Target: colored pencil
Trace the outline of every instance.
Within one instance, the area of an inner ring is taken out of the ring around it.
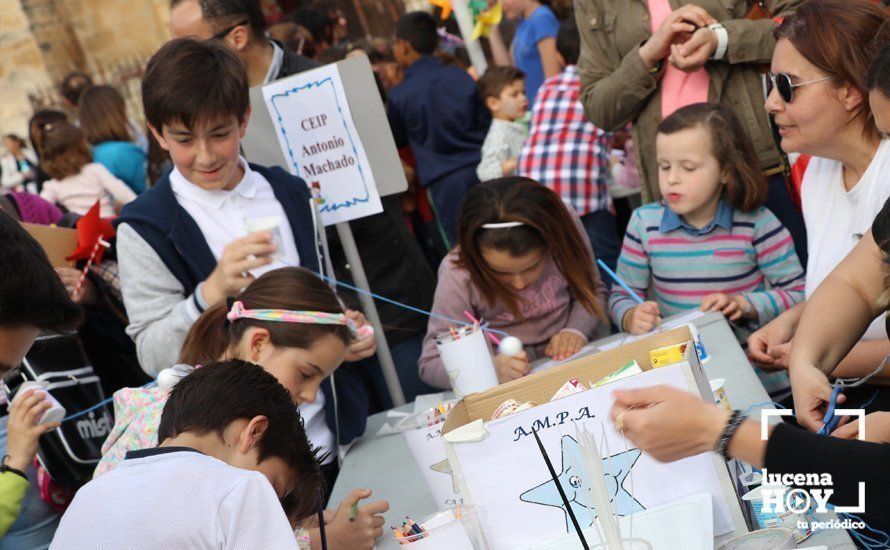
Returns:
[[[464,310],[464,314],[470,321],[474,323],[474,327],[482,324],[481,322],[474,317],[468,310]],[[500,344],[500,339],[490,332],[483,329],[483,330],[486,335],[496,346]]]

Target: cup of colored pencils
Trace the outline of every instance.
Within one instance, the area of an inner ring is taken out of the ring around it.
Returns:
[[[462,511],[460,507],[451,509],[428,516],[418,522],[408,517],[398,526],[390,526],[394,538],[401,545],[413,545],[416,549],[427,548],[442,548],[457,549],[472,548],[469,538],[462,522]]]

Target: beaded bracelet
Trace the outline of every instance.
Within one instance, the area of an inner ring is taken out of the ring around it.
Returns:
[[[714,449],[715,452],[720,454],[726,461],[731,460],[727,453],[729,443],[739,427],[746,418],[745,414],[739,410],[734,410],[731,415]]]

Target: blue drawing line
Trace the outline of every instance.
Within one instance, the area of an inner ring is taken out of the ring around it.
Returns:
[[[356,160],[356,167],[359,173],[364,191],[364,197],[353,197],[343,202],[335,203],[329,202],[321,206],[320,212],[333,212],[341,208],[347,208],[362,203],[367,203],[370,199],[367,183],[356,146],[348,125],[338,96],[334,87],[333,79],[329,76],[302,86],[296,87],[281,93],[273,95],[270,100],[278,121],[281,134],[285,141],[291,162],[297,174],[303,177],[291,143],[284,127],[283,120],[276,101],[282,98],[286,98],[293,94],[316,87],[320,87],[324,84],[330,84],[341,120]]]

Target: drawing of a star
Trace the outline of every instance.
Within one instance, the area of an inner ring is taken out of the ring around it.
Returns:
[[[592,525],[597,514],[585,475],[580,446],[573,437],[566,435],[561,439],[562,459],[562,471],[558,477],[559,482],[565,492],[574,513],[580,525],[585,527]],[[623,486],[624,481],[642,452],[638,448],[603,458],[607,493],[617,515],[623,516],[646,509]],[[521,494],[519,499],[525,502],[560,508],[564,513],[567,533],[574,530],[554,481],[551,479]]]

